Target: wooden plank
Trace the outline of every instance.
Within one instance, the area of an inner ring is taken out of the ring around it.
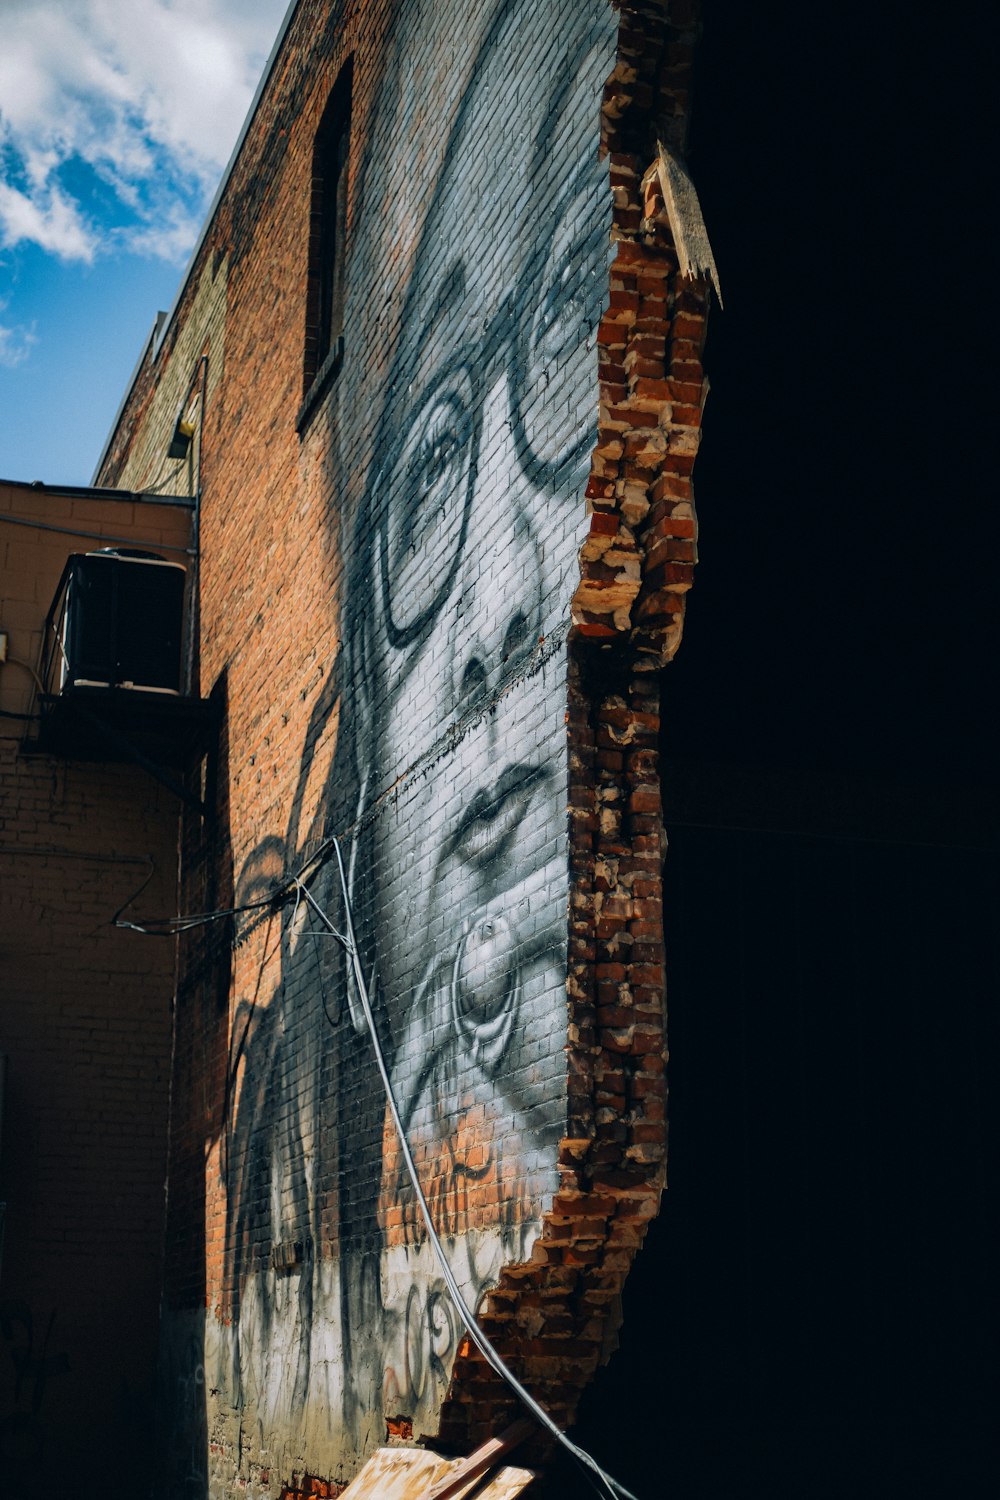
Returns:
[[[451,1500],[460,1493],[464,1485],[484,1474],[529,1437],[534,1429],[534,1424],[527,1419],[522,1419],[508,1427],[504,1432],[484,1443],[465,1459],[458,1461],[457,1467],[432,1490],[429,1500]]]
[[[376,1451],[344,1492],[341,1500],[430,1500],[437,1486],[448,1483],[453,1500],[468,1500],[475,1490],[475,1500],[516,1500],[536,1476],[534,1471],[508,1466],[498,1469],[482,1484],[483,1469],[477,1475],[463,1474],[458,1489],[451,1488],[451,1481],[458,1478],[458,1472],[469,1460],[449,1460],[427,1449],[383,1448]]]
[[[696,190],[684,165],[662,142],[658,142],[657,168],[661,189],[682,276],[712,282],[721,308],[722,297],[718,274]]]

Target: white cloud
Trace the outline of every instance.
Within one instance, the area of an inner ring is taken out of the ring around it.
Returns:
[[[76,206],[63,195],[56,184],[44,183],[32,196],[0,181],[0,222],[7,245],[15,245],[25,240],[33,242],[65,259],[92,260],[95,246],[94,236],[82,221]]]
[[[28,358],[31,348],[38,340],[33,327],[9,326],[0,321],[0,367],[15,368]],[[4,311],[7,304],[5,300],[0,299],[0,314]]]
[[[183,260],[190,250],[196,238],[201,221],[198,216],[188,213],[182,204],[173,203],[165,206],[154,222],[146,223],[142,227],[125,230],[121,237],[122,244],[131,253],[159,258],[171,262]]]
[[[192,245],[200,217],[234,143],[287,0],[44,0],[0,0],[3,45],[0,51],[0,244],[32,242],[65,259],[90,260],[105,243],[176,261],[182,260]],[[106,189],[99,201],[84,202],[82,165]]]

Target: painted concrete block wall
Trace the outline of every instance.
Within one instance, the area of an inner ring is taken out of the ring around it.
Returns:
[[[613,1333],[618,1290],[663,1186],[662,820],[656,776],[657,670],[675,647],[693,553],[690,472],[700,411],[704,287],[681,287],[662,201],[644,177],[658,134],[682,144],[694,36],[689,5],[612,7],[606,0],[334,4],[302,0],[162,348],[141,370],[103,465],[107,483],[145,473],[207,350],[206,394],[194,397],[201,485],[200,687],[225,707],[223,735],[207,774],[214,816],[184,821],[183,909],[237,913],[182,940],[178,973],[162,1374],[171,1493],[279,1495],[311,1475],[341,1483],[388,1434],[437,1433],[459,1447],[501,1424],[513,1403],[467,1348],[404,1171],[343,952],[323,924],[346,922],[330,837],[343,839],[355,921],[391,1076],[435,1224],[461,1285],[519,1371],[563,1422]],[[347,59],[353,60],[344,352],[339,372],[302,410],[313,148],[323,110]]]
[[[38,707],[30,668],[37,664],[43,623],[68,553],[123,539],[152,549],[188,545],[190,515],[167,506],[144,506],[129,496],[63,495],[25,485],[0,484],[0,629],[8,634],[8,660],[0,669],[0,1050],[8,1056],[0,1166],[0,1198],[6,1205],[0,1285],[0,1492],[14,1500],[37,1493],[41,1475],[83,1497],[125,1495],[153,1429],[174,962],[171,945],[148,943],[111,925],[112,917],[141,889],[129,915],[162,915],[177,903],[177,800],[137,768],[26,752]]]

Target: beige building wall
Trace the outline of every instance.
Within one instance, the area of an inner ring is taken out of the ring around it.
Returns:
[[[178,801],[138,766],[37,753],[38,670],[45,617],[69,553],[122,543],[188,562],[190,511],[121,496],[2,483],[0,487],[0,634],[6,637],[6,659],[0,666],[0,1051],[8,1059],[0,1149],[0,1199],[5,1203],[0,1307],[0,1494],[34,1494],[43,1477],[81,1497],[135,1493],[135,1466],[148,1464],[158,1319],[173,981],[173,945],[114,927],[111,919],[140,890],[128,916],[163,915],[175,911]]]

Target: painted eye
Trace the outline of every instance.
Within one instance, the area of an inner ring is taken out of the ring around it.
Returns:
[[[462,483],[465,473],[469,423],[467,412],[455,398],[450,397],[437,402],[422,420],[422,431],[411,457],[407,475],[409,495],[406,500],[406,546],[417,547],[440,520],[443,512]]]
[[[386,528],[386,576],[392,620],[397,629],[405,629],[420,617],[446,587],[461,543],[463,519],[470,472],[472,439],[471,385],[467,372],[460,368],[430,394],[410,422],[390,479]]]
[[[553,470],[570,460],[575,461],[593,441],[596,414],[597,358],[594,337],[607,287],[607,216],[587,184],[578,190],[563,209],[550,242],[538,283],[533,315],[527,330],[520,407],[525,437],[536,458]],[[552,421],[552,412],[559,412],[560,420]]]
[[[583,246],[572,253],[572,259],[563,264],[545,290],[533,333],[533,353],[550,367],[561,357],[572,354],[593,329],[594,324],[589,316],[587,275],[583,260]]]

